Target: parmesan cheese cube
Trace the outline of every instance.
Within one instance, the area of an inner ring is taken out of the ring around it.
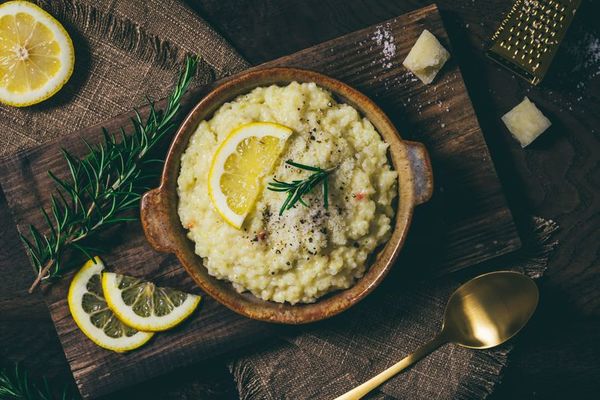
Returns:
[[[532,142],[552,124],[534,104],[526,96],[523,101],[503,116],[502,120],[512,134],[520,143],[523,148],[527,146]]]
[[[403,62],[403,65],[421,80],[425,84],[431,83],[439,71],[450,57],[450,53],[442,46],[434,35],[426,29],[421,34]]]

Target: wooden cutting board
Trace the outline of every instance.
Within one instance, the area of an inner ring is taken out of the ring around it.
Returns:
[[[425,86],[400,65],[424,27],[434,33],[452,54],[452,48],[436,6],[432,5],[366,29],[355,32],[265,64],[269,66],[292,66],[310,69],[338,78],[364,92],[379,104],[397,125],[403,137],[425,143],[431,155],[436,183],[436,192],[431,202],[419,208],[415,216],[409,239],[400,260],[408,274],[415,271],[430,276],[451,272],[518,249],[520,241],[455,58],[451,58],[433,83]],[[277,327],[238,316],[210,298],[204,298],[200,311],[176,329],[158,335],[146,346],[128,354],[118,354],[98,348],[78,330],[69,313],[66,300],[71,273],[45,291],[45,297],[66,356],[83,398],[95,397],[210,357],[227,353],[274,333]],[[82,155],[84,150],[80,137],[95,143],[100,137],[99,127],[91,127],[76,134],[12,156],[0,162],[1,185],[19,231],[25,232],[29,223],[40,224],[39,205],[48,206],[48,194],[54,188],[45,171],[51,170],[62,176],[67,171],[59,150],[62,146]],[[111,253],[103,257],[112,270],[148,278],[160,283],[201,294],[173,256],[156,253],[147,245],[139,224],[131,223],[120,229]],[[111,130],[128,124],[128,114],[102,124]],[[209,88],[190,93],[185,102],[186,110],[195,104]]]

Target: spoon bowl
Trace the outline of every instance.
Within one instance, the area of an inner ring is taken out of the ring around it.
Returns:
[[[446,343],[454,343],[464,347],[476,349],[485,349],[500,345],[514,336],[523,328],[535,311],[539,298],[539,292],[533,280],[522,274],[511,271],[499,271],[481,275],[460,286],[451,296],[446,307],[442,329],[437,336],[397,363],[359,386],[339,397],[335,400],[358,400],[378,386]]]
[[[446,307],[443,326],[441,334],[448,342],[452,342],[467,348],[482,349],[490,348],[501,344],[508,340],[520,331],[525,325],[533,314],[538,304],[539,294],[536,284],[525,275],[511,271],[500,271],[486,274],[476,277],[458,288],[451,296]]]

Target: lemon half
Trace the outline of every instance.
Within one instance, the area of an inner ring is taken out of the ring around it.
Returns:
[[[0,102],[10,105],[20,107],[38,103],[52,96],[67,82],[73,71],[74,63],[74,49],[72,41],[63,26],[52,16],[36,5],[25,1],[10,1],[0,5]]]
[[[123,352],[135,349],[143,345],[154,335],[150,332],[141,332],[122,323],[106,304],[101,285],[101,274],[104,269],[104,263],[96,256],[93,260],[89,260],[78,272],[74,277],[69,288],[68,303],[70,311],[74,320],[82,332],[98,346],[118,352]]]
[[[267,122],[255,122],[240,126],[232,131],[217,149],[211,163],[208,180],[208,189],[211,200],[217,211],[225,221],[234,227],[240,229],[246,216],[248,215],[262,190],[262,179],[271,172],[275,163],[282,153],[287,139],[292,133],[292,129],[279,124]]]
[[[104,272],[102,276],[102,286],[108,306],[126,324],[139,330],[156,332],[170,329],[186,319],[197,307],[202,297],[168,288],[157,287],[152,283],[136,278],[113,273]]]

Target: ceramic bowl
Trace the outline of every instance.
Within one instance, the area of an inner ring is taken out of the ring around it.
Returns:
[[[306,323],[324,319],[344,311],[362,299],[382,281],[392,266],[405,240],[413,213],[414,207],[428,200],[432,196],[433,180],[430,161],[425,147],[419,143],[402,140],[397,130],[382,110],[372,101],[360,92],[337,80],[312,71],[290,68],[267,68],[248,71],[231,78],[217,86],[197,104],[185,119],[173,140],[167,155],[159,187],[146,193],[143,197],[141,207],[142,224],[148,241],[158,251],[175,254],[183,266],[203,291],[227,307],[240,314],[253,319],[279,323],[294,324]],[[352,287],[326,295],[314,303],[293,305],[262,300],[249,293],[238,293],[229,282],[216,279],[209,274],[201,259],[194,251],[194,243],[188,239],[179,219],[178,212],[177,178],[180,170],[180,159],[200,121],[209,119],[221,105],[257,87],[275,84],[285,85],[293,81],[302,82],[312,82],[329,91],[341,102],[351,105],[370,120],[389,146],[389,158],[398,174],[398,194],[391,238],[376,251],[365,274]]]

